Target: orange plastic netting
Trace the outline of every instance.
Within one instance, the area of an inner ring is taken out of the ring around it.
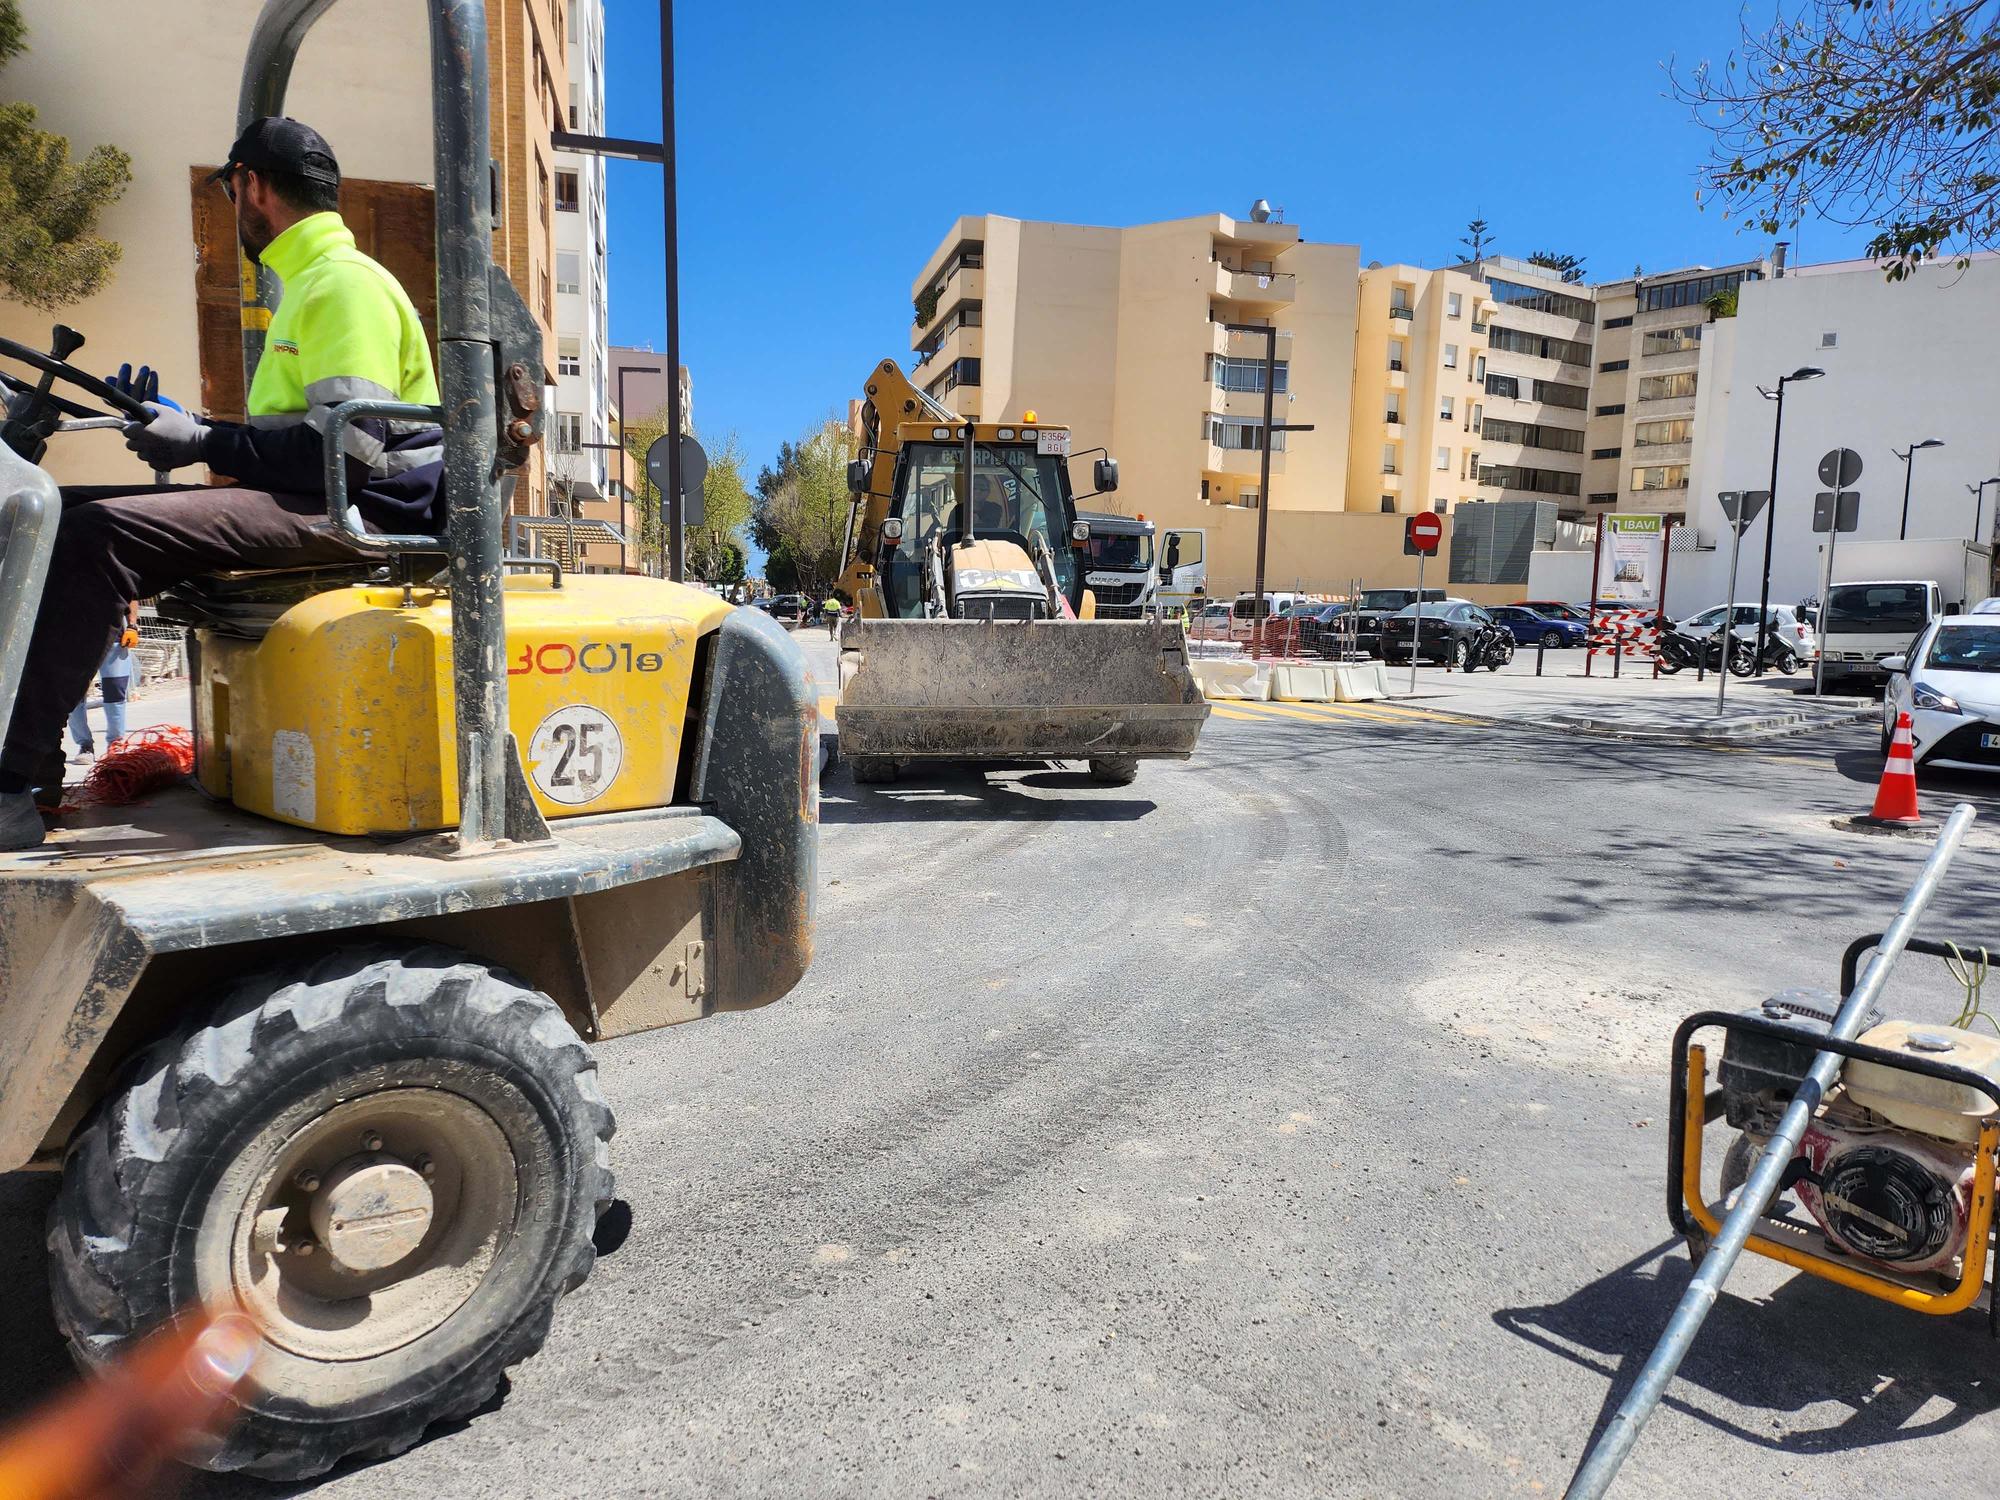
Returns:
[[[190,730],[176,725],[163,725],[135,730],[108,748],[67,802],[76,806],[124,806],[187,777],[194,768],[194,741]]]

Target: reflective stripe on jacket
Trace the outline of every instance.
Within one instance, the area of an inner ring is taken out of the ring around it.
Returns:
[[[303,218],[274,238],[261,257],[284,286],[248,396],[246,425],[215,424],[203,447],[203,461],[246,485],[312,495],[324,490],[323,437],[331,410],[346,400],[367,399],[434,405],[440,400],[423,327],[405,291],[385,268],[358,250],[354,239],[337,212],[323,212]],[[349,425],[344,436],[350,495],[370,525],[385,531],[436,531],[443,516],[433,514],[442,474],[442,433],[434,423],[366,418]]]

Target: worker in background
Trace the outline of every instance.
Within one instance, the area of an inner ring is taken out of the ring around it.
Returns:
[[[830,640],[836,636],[842,612],[842,604],[836,595],[829,593],[822,605],[822,614],[827,627]]]
[[[61,730],[123,623],[130,603],[217,569],[293,568],[351,561],[370,555],[327,524],[322,435],[333,407],[357,397],[436,406],[438,393],[425,334],[410,299],[388,271],[359,251],[337,208],[341,175],[331,147],[314,129],[287,117],[252,121],[214,176],[235,206],[239,239],[249,258],[274,272],[285,288],[246,399],[247,423],[211,421],[148,399],[145,419],[125,426],[126,445],[151,469],[169,472],[202,464],[234,484],[66,487],[51,564],[0,759],[0,850],[33,847],[45,833],[32,789],[62,782]],[[367,527],[379,531],[434,534],[442,529],[443,434],[433,422],[364,419],[347,428],[343,445],[351,499]]]
[[[116,745],[126,734],[126,707],[130,682],[134,670],[132,649],[139,644],[138,606],[136,602],[128,605],[124,627],[97,670],[105,721],[107,749]],[[89,704],[87,698],[72,710],[69,720],[70,735],[77,747],[73,760],[79,762],[94,758],[96,751],[87,711]]]

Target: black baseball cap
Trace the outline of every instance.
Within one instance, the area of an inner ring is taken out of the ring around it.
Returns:
[[[235,141],[224,165],[211,174],[210,181],[224,181],[237,166],[263,172],[287,172],[313,182],[338,188],[340,181],[339,167],[329,144],[316,130],[290,117],[264,117],[254,120]]]

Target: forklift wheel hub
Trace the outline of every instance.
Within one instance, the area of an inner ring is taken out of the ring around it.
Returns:
[[[351,1271],[375,1271],[389,1268],[418,1248],[432,1221],[433,1197],[429,1186],[417,1171],[397,1160],[361,1156],[343,1164],[314,1197],[309,1210],[316,1237],[336,1265]]]

